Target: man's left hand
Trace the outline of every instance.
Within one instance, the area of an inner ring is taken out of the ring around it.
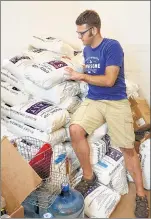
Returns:
[[[69,80],[81,81],[83,78],[83,74],[79,73],[75,71],[71,68],[70,67],[66,67],[65,70],[69,75]]]

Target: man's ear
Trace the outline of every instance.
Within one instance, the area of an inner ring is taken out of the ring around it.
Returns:
[[[97,33],[97,29],[98,28],[94,27],[92,29],[92,34],[95,36]]]

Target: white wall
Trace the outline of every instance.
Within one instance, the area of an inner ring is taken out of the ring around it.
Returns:
[[[53,36],[57,36],[67,41],[76,48],[81,47],[81,43],[77,38],[75,31],[76,31],[75,21],[78,15],[85,9],[94,9],[99,13],[102,21],[102,35],[105,37],[114,38],[120,41],[125,51],[125,56],[126,70],[128,78],[139,84],[141,88],[140,92],[149,102],[150,96],[150,87],[149,83],[150,75],[150,24],[150,1],[144,1],[102,1],[55,1],[57,2],[49,1],[2,1],[1,4],[1,60],[17,54],[28,46],[32,35],[41,34],[49,34]]]

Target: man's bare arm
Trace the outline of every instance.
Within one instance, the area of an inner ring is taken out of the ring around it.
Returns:
[[[112,87],[115,83],[119,73],[120,67],[116,66],[107,66],[105,71],[105,75],[97,75],[97,76],[86,74],[82,74],[82,76],[81,80],[93,85],[99,86]]]

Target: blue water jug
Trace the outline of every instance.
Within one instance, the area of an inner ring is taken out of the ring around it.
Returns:
[[[59,218],[63,217],[68,218],[84,218],[84,199],[81,193],[77,191],[74,189],[70,188],[69,183],[63,183],[62,186],[62,190],[53,203],[48,209],[48,213],[50,212],[53,216],[55,218]]]

